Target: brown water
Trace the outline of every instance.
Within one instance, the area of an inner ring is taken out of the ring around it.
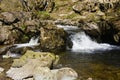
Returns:
[[[77,53],[69,51],[64,52],[61,54],[61,58],[59,64],[59,68],[60,66],[62,67],[66,67],[64,66],[70,67],[74,69],[78,72],[79,76],[79,80],[85,80],[89,78],[92,78],[94,80],[120,80],[120,50],[112,50],[110,51],[99,52],[87,53],[83,53],[77,52]]]

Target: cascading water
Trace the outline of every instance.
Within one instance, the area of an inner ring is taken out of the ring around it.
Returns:
[[[81,31],[77,32],[73,32],[72,30],[78,30],[79,28],[75,26],[66,26],[58,25],[58,28],[62,28],[67,31],[69,31],[69,34],[71,31],[72,34],[70,36],[71,42],[72,40],[73,45],[71,49],[71,51],[76,52],[90,52],[88,53],[95,51],[103,51],[107,50],[116,49],[119,47],[115,46],[105,43],[97,43],[97,42],[93,40],[87,35],[82,31],[80,32]]]
[[[68,26],[58,25],[59,28],[62,28],[67,31],[69,35],[70,35],[68,40],[72,39],[69,41],[73,43],[73,47],[62,53],[60,61],[61,62],[60,66],[66,67],[67,66],[72,68],[76,70],[80,76],[79,80],[88,80],[88,79],[92,80],[93,77],[93,80],[111,80],[109,79],[119,80],[119,76],[113,74],[118,74],[118,71],[120,71],[120,63],[119,65],[120,59],[120,50],[119,46],[116,46],[105,43],[98,43],[94,40],[93,40],[81,30],[77,27],[73,28],[75,26]]]
[[[101,51],[114,49],[118,47],[117,46],[109,45],[111,44],[102,43],[98,43],[90,38],[90,37],[83,32],[80,32],[76,33],[70,36],[71,39],[73,43],[72,51],[79,52],[91,52],[99,50]]]
[[[39,37],[35,38],[36,37],[32,37],[29,42],[29,43],[20,44],[16,44],[14,45],[18,47],[16,48],[25,47],[30,47],[39,45],[38,41],[39,39]]]
[[[39,37],[35,38],[36,37],[32,37],[29,42],[30,43],[19,44],[15,44],[14,43],[15,47],[14,49],[18,49],[24,47],[33,47],[39,45],[38,41],[39,39]],[[14,57],[15,58],[20,57],[20,54],[14,53],[13,53],[10,51],[9,50],[6,54],[6,55],[1,56],[4,58]]]

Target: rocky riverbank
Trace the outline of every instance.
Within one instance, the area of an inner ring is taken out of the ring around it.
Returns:
[[[98,42],[110,43],[111,44],[120,45],[120,0],[0,0],[0,45],[7,45],[7,46],[0,48],[0,55],[3,55],[10,52],[16,52],[20,54],[24,54],[27,50],[34,50],[33,48],[29,47],[16,49],[14,44],[28,43],[28,42],[32,37],[39,38],[38,41],[39,45],[38,45],[34,47],[39,51],[50,52],[54,52],[56,53],[60,51],[64,51],[66,50],[66,46],[72,45],[71,41],[68,40],[70,39],[67,39],[68,33],[64,30],[57,27],[56,24],[68,25],[72,25],[77,26],[87,34],[89,35]],[[51,73],[49,68],[45,68]],[[9,76],[15,78],[10,73]],[[70,43],[68,44],[69,41]],[[40,70],[42,69],[41,67]],[[38,74],[41,75],[43,74]]]
[[[37,0],[35,1],[31,0],[27,1],[21,0],[12,0],[14,1],[1,0],[0,3],[0,27],[0,45],[4,44],[9,45],[7,44],[23,43],[29,41],[31,37],[36,36],[41,36],[39,40],[41,44],[41,49],[49,51],[49,50],[53,50],[57,48],[58,50],[62,50],[65,49],[66,43],[66,38],[67,34],[64,30],[56,29],[55,24],[71,25],[75,25],[78,26],[84,30],[87,34],[101,42],[105,42],[113,44],[118,44],[119,46],[119,26],[120,14],[119,16],[120,10],[120,5],[119,7],[120,1],[118,0],[112,1],[97,0],[99,1],[93,0],[92,1],[86,0],[66,0],[62,1],[58,0],[50,0],[52,1],[46,0]],[[46,44],[50,44],[51,43],[50,47]],[[5,6],[7,5],[8,7]]]

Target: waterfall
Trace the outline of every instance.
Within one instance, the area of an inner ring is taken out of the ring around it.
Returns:
[[[87,52],[91,53],[89,52],[99,51],[103,51],[115,49],[119,49],[119,47],[117,46],[112,45],[105,43],[98,43],[94,40],[92,40],[89,36],[85,34],[86,33],[80,30],[79,29],[79,33],[78,31],[74,32],[76,31],[73,32],[73,30],[78,30],[79,28],[75,26],[67,26],[69,25],[65,26],[61,25],[57,25],[58,28],[62,28],[67,31],[67,32],[71,34],[70,36],[71,42],[72,40],[73,45],[71,49],[71,51],[76,52]]]
[[[77,52],[89,52],[98,51],[96,50],[101,51],[114,49],[119,47],[105,43],[98,43],[90,38],[90,37],[83,32],[79,32],[77,33],[76,33],[70,36],[71,39],[73,43],[73,46],[71,50]]]
[[[20,44],[16,44],[14,45],[18,47],[16,48],[25,47],[31,47],[39,45],[38,41],[39,39],[39,37],[35,38],[36,37],[32,37],[29,42],[29,43]]]

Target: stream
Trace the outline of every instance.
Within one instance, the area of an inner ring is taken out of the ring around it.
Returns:
[[[94,40],[93,40],[87,35],[82,31],[82,32],[77,31],[78,29],[77,27],[71,26],[66,26],[58,25],[59,28],[64,28],[69,34],[70,32],[70,38],[73,43],[73,45],[71,49],[69,49],[61,54],[61,58],[59,63],[59,67],[70,67],[74,69],[78,72],[80,80],[87,80],[88,78],[92,78],[94,80],[120,80],[120,47],[118,46],[112,45],[105,43],[98,43]]]
[[[66,67],[70,67],[74,69],[78,74],[79,75],[79,79],[77,80],[87,80],[89,78],[93,80],[120,80],[120,47],[118,46],[112,45],[105,43],[98,43],[94,40],[93,40],[87,35],[82,31],[79,31],[79,28],[75,26],[68,26],[56,25],[60,28],[64,28],[70,35],[69,38],[73,43],[73,44],[72,48],[66,48],[68,49],[64,52],[60,52],[60,60],[58,64],[55,68]],[[0,57],[0,66],[4,68],[5,68],[5,70],[4,72],[8,70],[12,63],[12,58],[6,59],[1,59]],[[20,47],[29,46],[38,45],[38,39],[32,38],[29,43],[23,44],[14,44],[18,46],[16,47]],[[6,78],[5,73],[4,75],[0,75],[0,80],[11,80],[10,78]]]

